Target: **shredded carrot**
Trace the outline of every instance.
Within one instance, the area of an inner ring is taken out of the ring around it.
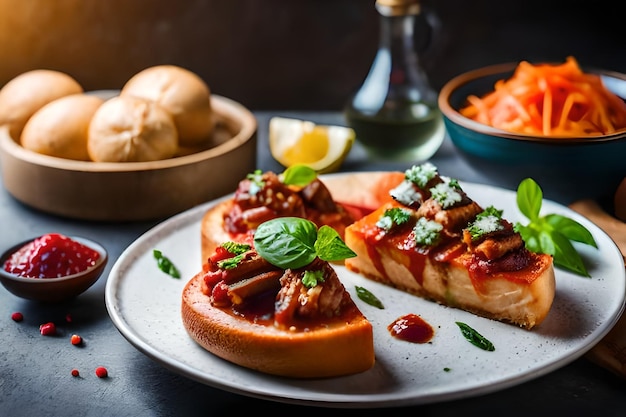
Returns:
[[[626,128],[626,102],[607,89],[599,75],[583,72],[574,57],[569,56],[563,64],[543,64],[533,65],[526,61],[519,62],[511,78],[497,81],[494,85],[494,90],[482,97],[472,95],[467,98],[468,104],[460,111],[464,116],[490,126],[513,132],[534,135],[561,137],[595,136],[613,133]]]

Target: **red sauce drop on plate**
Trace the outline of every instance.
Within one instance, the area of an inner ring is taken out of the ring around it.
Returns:
[[[95,265],[100,256],[98,252],[81,243],[61,234],[55,233],[50,233],[35,239],[14,252],[4,264],[4,270],[21,277],[40,278],[53,278],[62,277],[82,272]]]
[[[432,327],[418,315],[411,313],[400,317],[390,324],[387,327],[392,336],[405,341],[415,343],[426,343],[430,341],[434,335],[434,331]]]

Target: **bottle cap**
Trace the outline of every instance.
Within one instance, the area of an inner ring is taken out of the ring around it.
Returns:
[[[410,14],[415,14],[415,15],[420,13],[420,0],[376,0],[376,7],[379,12],[380,13],[386,16],[398,16]]]

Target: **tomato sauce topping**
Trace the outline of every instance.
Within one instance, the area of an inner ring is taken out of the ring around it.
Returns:
[[[434,330],[430,324],[428,323],[418,315],[410,313],[396,319],[396,320],[387,326],[388,330],[393,337],[412,343],[427,343],[434,337]]]
[[[397,262],[400,263],[410,271],[420,285],[422,284],[423,273],[425,266],[426,259],[429,255],[429,251],[425,249],[416,247],[416,243],[412,235],[412,228],[415,223],[408,223],[397,230],[389,232],[377,227],[376,222],[385,211],[387,209],[398,205],[395,203],[390,203],[382,206],[372,214],[359,220],[359,227],[355,229],[356,233],[360,234],[361,239],[365,241],[369,257],[380,274],[384,277],[389,279],[382,260],[385,255],[392,258]]]
[[[78,273],[86,270],[95,265],[100,256],[99,252],[77,241],[58,233],[49,233],[35,239],[14,252],[6,261],[3,266],[5,271],[21,277],[38,278],[58,278]]]

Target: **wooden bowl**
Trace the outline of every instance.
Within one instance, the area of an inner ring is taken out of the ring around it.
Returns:
[[[83,293],[95,283],[102,274],[108,261],[108,254],[105,248],[96,242],[82,237],[71,236],[72,239],[99,252],[100,256],[96,264],[82,272],[58,278],[41,278],[21,277],[8,272],[4,268],[4,264],[14,252],[34,239],[28,239],[13,246],[0,255],[0,283],[11,293],[21,298],[48,303],[63,302],[74,298]]]
[[[257,121],[250,111],[235,101],[212,94],[212,104],[217,120],[213,147],[203,150],[188,150],[183,155],[164,160],[144,162],[108,163],[71,160],[43,155],[23,148],[10,136],[5,128],[0,128],[0,161],[4,186],[13,197],[25,204],[45,212],[69,218],[100,221],[137,221],[161,219],[231,192],[238,185],[239,181],[256,168],[256,143]]]

